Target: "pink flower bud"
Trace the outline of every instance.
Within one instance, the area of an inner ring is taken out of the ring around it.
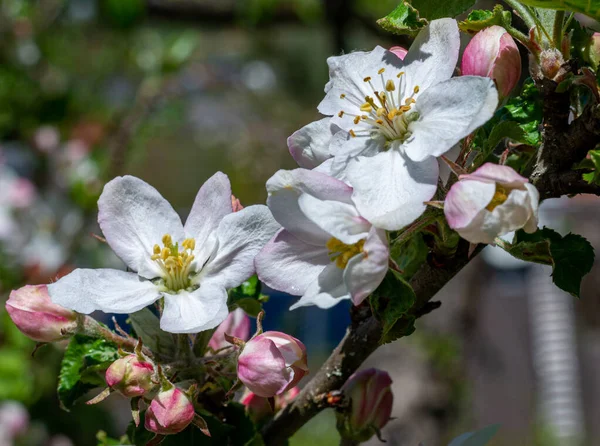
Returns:
[[[220,324],[209,341],[209,347],[216,351],[220,349],[232,345],[226,341],[224,335],[227,334],[231,336],[236,337],[245,341],[250,337],[250,319],[242,309],[238,308],[229,314],[227,318]]]
[[[341,390],[350,403],[349,410],[337,413],[338,422],[337,426],[342,436],[362,442],[368,440],[375,433],[385,426],[390,419],[393,403],[393,395],[391,389],[392,380],[387,372],[372,368],[358,372],[352,375],[344,385]]]
[[[537,189],[513,169],[507,166],[486,163],[471,174],[460,176],[458,181],[451,188],[446,197],[444,205],[444,212],[449,225],[453,229],[463,238],[473,243],[494,243],[494,238],[522,228],[527,232],[531,233],[536,231],[539,196]]]
[[[400,46],[394,46],[389,49],[389,51],[393,53],[399,58],[402,60],[403,60],[408,52],[409,51]]]
[[[145,429],[160,435],[166,435],[179,433],[187,427],[192,421],[195,415],[193,404],[185,393],[174,386],[168,390],[159,392],[151,402],[145,416]]]
[[[306,351],[305,346],[297,339],[281,332],[269,331],[255,337],[246,343],[238,359],[238,377],[247,388],[258,395],[264,397],[272,397],[294,387],[308,371]]]
[[[139,360],[136,355],[129,355],[113,362],[107,370],[105,377],[108,386],[129,398],[141,396],[153,389],[155,385],[152,380],[154,373],[154,368],[151,363]]]
[[[590,40],[589,48],[588,52],[588,56],[593,67],[597,70],[600,66],[600,32],[595,32],[592,36]]]
[[[67,337],[74,332],[76,325],[76,313],[53,303],[49,297],[46,285],[27,285],[19,289],[12,291],[6,304],[7,311],[12,320],[22,333],[34,340],[40,342],[54,342]]]
[[[521,60],[518,48],[514,40],[502,27],[495,25],[481,31],[474,36],[467,46],[463,54],[461,67],[462,75],[472,75],[492,78],[495,82],[500,96],[507,97],[518,82],[521,74]]]

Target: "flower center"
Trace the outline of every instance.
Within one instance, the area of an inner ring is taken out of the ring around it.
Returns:
[[[329,256],[332,262],[335,261],[337,267],[343,269],[346,267],[349,260],[356,255],[363,252],[365,240],[361,240],[354,244],[348,245],[335,238],[331,238],[327,243],[326,246],[329,251]]]
[[[507,200],[508,196],[508,191],[502,186],[496,183],[496,189],[493,197],[489,204],[485,207],[488,211],[492,211],[498,206],[502,204]]]
[[[167,234],[162,237],[163,249],[158,244],[154,245],[151,259],[157,263],[163,272],[163,276],[165,287],[172,291],[177,291],[190,287],[191,283],[190,276],[192,263],[195,257],[192,253],[195,248],[195,241],[193,238],[185,239],[181,245],[181,251],[178,243],[173,244],[171,235]]]
[[[384,78],[385,67],[378,71],[381,83],[381,90],[376,89],[370,76],[364,78],[364,82],[369,84],[374,96],[365,96],[365,102],[361,104],[354,102],[343,93],[339,98],[348,100],[358,107],[363,114],[358,115],[342,111],[337,114],[340,118],[346,115],[353,117],[355,126],[363,121],[371,126],[367,129],[361,130],[350,129],[349,134],[355,138],[359,132],[367,132],[372,136],[382,135],[389,141],[399,140],[403,141],[412,135],[407,126],[418,117],[418,113],[411,110],[416,101],[414,97],[419,91],[419,86],[415,86],[410,96],[402,98],[402,84],[404,72],[401,72],[396,76],[397,80]]]

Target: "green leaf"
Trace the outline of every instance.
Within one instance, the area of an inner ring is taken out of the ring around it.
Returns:
[[[475,4],[476,0],[446,0],[442,1],[438,0],[412,0],[411,4],[418,12],[420,16],[430,21],[433,20],[446,17],[455,17],[465,12]]]
[[[595,184],[600,185],[600,150],[592,150],[588,152],[590,158],[589,159],[593,165],[593,172],[583,174],[583,179],[591,184]]]
[[[238,307],[243,309],[248,315],[256,317],[262,308],[262,302],[265,301],[264,297],[261,293],[261,284],[257,277],[253,276],[237,288],[230,290],[229,295],[229,302],[228,300],[230,311]]]
[[[171,356],[175,350],[175,342],[172,334],[165,332],[160,329],[160,322],[158,317],[147,308],[141,310],[130,315],[129,320],[137,335],[148,348],[153,351],[166,356]]]
[[[380,344],[391,342],[399,337],[408,335],[414,331],[414,318],[410,317],[399,321],[410,309],[414,303],[416,298],[413,290],[409,283],[397,271],[389,270],[382,283],[372,295],[370,301],[373,314],[383,325],[382,337],[380,340]]]
[[[563,237],[550,228],[543,228],[532,234],[528,234],[521,230],[516,233],[512,245],[506,247],[506,251],[515,257],[524,260],[542,264],[552,265],[553,269],[552,276],[554,283],[560,288],[574,296],[579,298],[581,280],[592,268],[595,256],[593,248],[589,242],[581,236],[571,233]]]
[[[484,446],[488,444],[490,440],[494,437],[499,429],[500,425],[498,424],[494,424],[486,427],[480,430],[463,434],[451,441],[451,443],[447,446]]]
[[[74,335],[70,341],[61,364],[58,386],[58,396],[62,408],[66,410],[72,407],[76,400],[103,381],[102,377],[103,373],[114,360],[118,359],[117,346],[105,340],[81,335]]]
[[[429,250],[421,233],[413,235],[407,242],[399,244],[393,244],[390,251],[390,255],[391,257],[402,271],[402,276],[405,280],[409,280],[426,260]]]
[[[496,5],[492,11],[488,10],[477,10],[471,11],[466,19],[458,24],[460,30],[470,33],[474,33],[491,26],[496,25],[505,27],[511,24],[511,13],[508,11],[504,11],[502,5]]]
[[[377,20],[377,24],[387,31],[392,33],[401,35],[405,34],[415,36],[428,22],[424,19],[420,18],[418,11],[406,1],[401,1],[397,8],[385,17]]]
[[[526,143],[526,138],[524,130],[521,127],[517,121],[503,121],[494,127],[490,133],[487,142],[488,147],[492,150],[499,144],[502,139],[508,138],[516,142]]]
[[[520,0],[520,3],[531,6],[555,10],[567,10],[573,12],[578,12],[587,15],[596,19],[600,19],[600,0]]]

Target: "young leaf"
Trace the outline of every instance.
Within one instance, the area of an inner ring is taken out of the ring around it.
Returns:
[[[412,333],[414,329],[412,325],[414,318],[408,324],[403,321],[397,321],[411,308],[415,301],[415,294],[410,284],[403,279],[400,273],[390,270],[379,287],[373,294],[370,299],[371,306],[373,314],[383,324],[383,334],[380,343],[385,343],[390,342],[402,336]]]
[[[449,17],[455,17],[465,12],[475,4],[476,0],[447,0],[443,1],[435,0],[412,0],[411,3],[414,8],[418,11],[420,16],[430,21],[440,18]]]
[[[424,19],[420,18],[419,13],[414,7],[410,5],[407,1],[403,0],[394,11],[393,11],[385,17],[377,20],[377,24],[387,31],[392,33],[401,35],[406,34],[414,36],[418,33],[420,29],[424,27],[428,22]]]
[[[542,8],[557,10],[568,10],[572,12],[578,12],[589,16],[596,19],[600,19],[600,0],[520,0],[520,2],[526,5]]]
[[[504,27],[511,24],[511,13],[508,11],[504,11],[502,5],[496,5],[492,11],[486,10],[475,10],[470,12],[466,19],[458,24],[460,30],[470,33],[474,33],[494,25],[498,25]]]
[[[241,308],[250,316],[256,317],[262,308],[263,297],[261,294],[261,284],[256,275],[250,278],[237,288],[230,290],[229,295],[229,299],[228,303],[231,311],[237,307]]]
[[[409,280],[426,260],[429,250],[429,249],[423,239],[422,234],[415,234],[406,242],[392,245],[390,253],[391,258],[395,261],[402,273],[401,274],[405,280]]]
[[[169,333],[165,332],[160,329],[160,322],[157,316],[147,307],[137,312],[131,314],[129,319],[138,337],[142,339],[143,343],[154,352],[167,356],[171,356],[175,349],[174,337]]]
[[[560,288],[574,296],[579,297],[581,280],[592,268],[594,261],[594,250],[590,243],[584,238],[578,235],[570,233],[564,237],[549,228],[543,228],[532,234],[528,234],[521,230],[516,233],[512,245],[506,249],[513,256],[520,259],[537,263],[552,265],[553,269],[552,276],[554,283]]]
[[[583,174],[583,179],[591,184],[595,184],[600,185],[600,150],[592,150],[588,152],[589,154],[590,160],[593,165],[593,172]]]
[[[489,150],[493,150],[503,138],[508,138],[516,142],[527,143],[525,133],[517,121],[503,121],[493,128],[488,138],[487,143]]]
[[[484,446],[488,444],[490,440],[494,437],[499,429],[500,425],[497,424],[486,427],[480,430],[463,434],[451,441],[451,443],[447,446]]]
[[[105,340],[81,335],[75,335],[71,339],[65,353],[61,366],[58,385],[58,395],[60,404],[63,409],[69,410],[78,398],[102,382],[101,378],[102,374],[114,360],[118,359],[117,346]]]

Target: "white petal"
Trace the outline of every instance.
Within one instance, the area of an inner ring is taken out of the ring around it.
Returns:
[[[368,221],[361,217],[354,205],[328,200],[320,200],[308,194],[302,194],[298,200],[300,208],[305,215],[312,221],[329,234],[346,244],[353,244],[366,237],[371,225]]]
[[[161,329],[167,332],[174,333],[196,333],[213,328],[219,325],[228,316],[227,299],[227,291],[222,287],[207,283],[203,283],[199,288],[192,292],[182,291],[176,294],[164,294],[164,309],[161,317],[160,324]]]
[[[494,222],[498,221],[500,224],[495,229],[496,235],[503,235],[524,227],[533,214],[531,203],[530,195],[528,190],[519,190],[515,189],[510,192],[506,201],[497,207],[491,212],[494,216]]]
[[[457,23],[454,19],[447,18],[434,20],[418,34],[403,60],[408,84],[411,88],[418,84],[423,92],[430,87],[451,77],[457,64],[460,46],[460,40]]]
[[[359,157],[352,160],[349,164],[347,172],[347,178],[354,188],[353,200],[360,214],[377,227],[389,230],[397,230],[411,223],[423,213],[426,207],[423,202],[431,199],[435,193],[437,187],[438,171],[438,164],[436,158],[430,158],[418,163],[411,160],[396,150],[389,150],[372,157]]]
[[[77,269],[56,282],[48,285],[48,291],[53,302],[64,307],[86,314],[99,310],[108,313],[130,313],[138,311],[156,301],[161,296],[158,288],[150,281],[140,278],[137,274],[111,269]]]
[[[389,253],[387,237],[384,230],[373,228],[369,234],[364,246],[364,252],[353,257],[348,263],[344,272],[344,281],[351,295],[354,305],[358,305],[378,287],[387,273],[389,262]]]
[[[194,238],[196,247],[194,253],[197,264],[202,265],[210,255],[214,246],[214,240],[209,240],[216,231],[222,219],[227,215],[232,213],[231,183],[226,175],[218,171],[202,185],[196,197],[189,215],[185,223],[184,229],[187,237]]]
[[[450,189],[446,197],[444,205],[444,212],[447,220],[451,228],[466,228],[475,219],[477,215],[489,205],[493,198],[496,190],[496,184],[472,180],[463,179],[453,185]]]
[[[317,279],[311,283],[307,290],[300,300],[290,307],[291,310],[304,306],[316,305],[320,308],[325,309],[329,308],[337,304],[343,299],[349,299],[350,296],[343,280],[343,270],[339,268],[334,264],[329,264],[319,275]]]
[[[535,232],[537,230],[538,222],[539,195],[538,190],[532,185],[527,182],[524,186],[528,192],[532,211],[532,215],[531,216],[523,228],[526,232],[531,233]]]
[[[259,279],[271,288],[294,295],[301,295],[305,293],[309,285],[315,280],[325,267],[331,263],[328,252],[325,246],[317,246],[305,243],[287,231],[283,229],[267,244],[255,258],[255,265]]]
[[[272,216],[268,208],[262,205],[254,205],[245,208],[240,211],[227,215],[221,222],[217,230],[218,247],[215,257],[210,259],[200,274],[201,283],[205,280],[214,281],[226,289],[236,287],[255,273],[254,264],[254,258],[280,228]]]
[[[325,118],[318,121],[313,122],[295,132],[288,138],[287,142],[290,153],[300,167],[310,169],[315,168],[326,160],[331,157],[329,149],[333,136],[342,130],[336,125],[331,123],[331,118]]]
[[[184,235],[183,228],[180,218],[169,203],[161,196],[157,190],[145,182],[135,177],[129,176],[115,178],[106,184],[98,202],[98,222],[108,243],[114,251],[132,270],[137,271],[139,275],[150,279],[160,276],[160,270],[155,262],[151,260],[154,244],[161,244],[162,237],[166,234],[170,234],[174,242],[183,241]]]
[[[267,203],[272,212],[274,217],[283,227],[302,240],[317,245],[324,245],[330,237],[320,228],[303,214],[298,205],[298,199],[303,192],[314,196],[319,199],[341,201],[351,203],[352,188],[345,183],[320,172],[303,169],[296,169],[290,171],[280,170],[267,181],[266,185],[268,193]]]
[[[491,79],[474,76],[464,76],[445,81],[434,86],[425,91],[417,100],[415,107],[420,117],[409,124],[409,130],[412,134],[405,144],[405,150],[408,156],[415,161],[420,161],[430,156],[439,156],[445,153],[464,137],[491,118],[496,108],[498,100],[497,92]]]

